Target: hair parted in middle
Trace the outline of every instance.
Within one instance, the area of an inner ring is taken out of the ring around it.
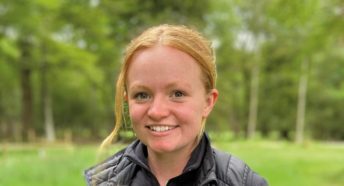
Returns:
[[[202,80],[207,92],[215,88],[216,78],[217,77],[214,51],[211,46],[211,42],[209,41],[198,32],[183,25],[170,25],[165,24],[153,27],[146,30],[130,42],[126,49],[124,56],[124,60],[116,83],[115,106],[115,127],[111,133],[103,142],[101,146],[104,146],[111,143],[112,140],[117,134],[122,125],[124,101],[126,96],[126,89],[127,73],[133,56],[139,51],[159,45],[168,46],[179,50],[191,56],[200,66],[202,73]],[[200,136],[204,132],[205,118],[202,122],[202,130]]]

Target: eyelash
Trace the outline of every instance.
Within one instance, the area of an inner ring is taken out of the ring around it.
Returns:
[[[149,99],[149,97],[148,93],[143,92],[140,92],[136,93],[133,97],[134,99],[138,101],[142,101],[148,99]]]
[[[138,92],[133,95],[133,99],[134,99],[138,102],[142,102],[146,101],[152,97],[146,92]],[[180,99],[186,96],[185,92],[184,92],[180,90],[173,90],[170,96],[173,99]]]
[[[180,98],[185,96],[185,93],[184,92],[179,90],[175,90],[174,92],[173,90],[171,97],[176,98]],[[178,96],[176,95],[179,94]]]

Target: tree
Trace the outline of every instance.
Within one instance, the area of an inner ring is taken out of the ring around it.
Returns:
[[[297,108],[297,113],[296,130],[296,134],[295,139],[297,143],[302,143],[304,139],[304,132],[305,120],[306,100],[307,87],[308,77],[308,59],[304,59],[302,63],[301,64],[301,73],[299,83],[298,103]]]
[[[32,74],[34,51],[32,48],[35,45],[36,37],[32,34],[35,30],[36,26],[34,22],[30,25],[30,18],[34,18],[32,11],[32,7],[30,3],[25,1],[23,2],[13,2],[4,0],[0,5],[3,9],[2,15],[0,21],[2,25],[1,31],[3,36],[10,38],[14,41],[16,50],[20,51],[19,52],[19,57],[11,60],[17,60],[11,63],[17,63],[16,67],[20,75],[20,84],[22,96],[21,98],[22,102],[21,107],[21,129],[22,139],[26,142],[29,138],[29,134],[34,134],[33,125],[33,102],[31,78]],[[23,16],[29,19],[21,19],[21,16]]]

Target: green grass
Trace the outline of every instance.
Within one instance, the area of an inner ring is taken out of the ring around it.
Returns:
[[[235,141],[233,142],[214,142],[214,145],[218,148],[231,153],[239,157],[245,161],[255,170],[269,181],[270,185],[275,186],[293,185],[298,186],[340,186],[344,185],[344,144],[309,143],[306,145],[296,145],[284,142],[260,141]],[[15,145],[1,145],[0,152],[0,186],[47,186],[85,185],[83,174],[84,169],[95,163],[97,146],[84,146],[62,145],[47,146],[45,145]],[[114,152],[123,147],[123,145],[118,145],[113,148]]]
[[[0,186],[72,186],[85,185],[83,174],[83,170],[96,163],[96,156],[97,146],[83,146],[61,145],[48,146],[34,145],[22,145],[8,146],[6,147],[2,146],[2,150],[0,156]],[[113,148],[115,152],[124,145]]]
[[[267,179],[270,185],[275,186],[288,186],[292,185],[299,186],[344,186],[344,144],[309,143],[306,145],[297,145],[285,142],[260,141],[241,141],[243,142],[225,143],[215,143],[216,147],[232,153],[247,162],[251,168]]]

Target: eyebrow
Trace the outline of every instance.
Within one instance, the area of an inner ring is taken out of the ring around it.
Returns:
[[[171,82],[173,83],[170,83],[165,87],[169,88],[178,87],[179,85],[175,82]],[[182,83],[182,86],[186,86],[187,88],[191,88],[191,85],[188,83]]]
[[[135,88],[142,89],[146,89],[148,88],[144,85],[138,84],[134,84],[134,85],[127,87],[130,89]]]

